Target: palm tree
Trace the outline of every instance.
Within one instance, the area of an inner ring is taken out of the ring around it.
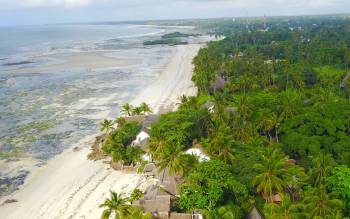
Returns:
[[[291,117],[295,115],[298,107],[300,103],[300,94],[298,94],[294,91],[290,90],[288,90],[281,92],[281,94],[279,96],[279,106],[278,104],[279,112],[279,116],[281,120],[282,121]]]
[[[143,101],[139,107],[140,109],[141,107],[141,109],[144,114],[151,113],[152,113],[152,110],[148,104],[144,102]]]
[[[302,204],[297,204],[292,202],[288,194],[283,194],[282,196],[282,200],[281,204],[269,203],[264,206],[264,213],[266,217],[266,218],[281,219],[285,219],[304,218],[309,218],[309,215],[306,213],[305,208],[306,206]]]
[[[272,116],[271,117],[272,112],[269,110],[265,110],[265,109],[258,112],[259,118],[258,126],[261,131],[261,134],[266,135],[264,136],[268,135],[271,142],[272,138],[270,131],[272,130],[274,126]]]
[[[237,106],[237,111],[240,117],[244,119],[245,121],[248,116],[249,116],[251,112],[251,107],[252,109],[250,102],[249,104],[248,96],[246,95],[239,95],[235,100],[235,102]]]
[[[331,199],[323,186],[319,186],[321,187],[311,188],[308,190],[304,199],[304,203],[306,206],[306,212],[310,212],[310,218],[318,218],[333,219],[342,218],[342,201],[338,199]]]
[[[207,152],[211,155],[216,156],[228,164],[232,164],[234,160],[235,156],[234,157],[235,149],[234,147],[236,144],[229,133],[232,130],[230,130],[226,128],[219,128],[215,135],[211,138],[210,142],[206,143],[206,148]]]
[[[320,154],[312,159],[312,168],[310,169],[310,173],[312,180],[313,185],[315,186],[324,185],[324,181],[326,176],[327,176],[331,173],[332,169],[336,164],[331,154],[326,154],[325,152],[321,152]]]
[[[263,155],[262,158],[262,162],[255,165],[254,167],[259,174],[253,179],[253,183],[256,187],[258,193],[262,194],[263,197],[268,201],[272,201],[270,198],[276,193],[283,191],[283,187],[284,183],[281,177],[286,172],[285,168],[287,157],[282,157],[280,153],[276,150],[273,150],[272,153],[267,156]]]
[[[124,103],[126,104],[122,105],[122,108],[121,113],[125,115],[131,116],[132,115],[133,107],[133,106],[128,103]]]
[[[291,196],[292,200],[292,201],[296,201],[301,198],[302,187],[306,185],[308,182],[309,178],[307,174],[306,175],[305,170],[304,168],[297,165],[293,165],[288,168],[284,176],[283,177],[284,182],[286,182],[285,187],[285,191]]]
[[[169,174],[173,175],[176,174],[183,175],[185,170],[185,161],[186,155],[182,152],[182,148],[177,148],[173,146],[174,147],[166,147],[163,153],[160,154],[159,161],[157,164],[158,169],[160,172],[165,170],[168,169],[169,173]]]
[[[188,99],[186,95],[183,95],[179,97],[180,103],[180,105],[185,105],[187,103]]]
[[[139,189],[134,189],[131,194],[129,198],[130,202],[132,203],[137,200],[139,200],[144,196],[143,192]]]
[[[123,126],[126,122],[125,118],[121,117],[119,117],[115,119],[114,122],[114,123],[118,125],[118,127]]]
[[[104,203],[99,206],[101,208],[105,208],[105,209],[102,214],[101,219],[109,219],[113,212],[114,216],[115,215],[114,219],[122,219],[127,217],[130,216],[130,215],[132,211],[132,207],[129,203],[129,202],[128,198],[124,198],[123,199],[122,194],[117,194],[116,192],[110,191],[111,195],[111,198],[107,198],[104,202]]]
[[[152,214],[150,213],[143,213],[143,209],[139,207],[135,207],[137,208],[133,208],[131,214],[125,219],[150,219],[152,218]]]
[[[132,110],[132,114],[135,115],[142,115],[143,113],[143,109],[140,107],[136,107]]]
[[[100,123],[101,126],[100,131],[106,131],[106,134],[109,134],[110,130],[113,129],[114,121],[112,120],[104,119],[103,122]]]

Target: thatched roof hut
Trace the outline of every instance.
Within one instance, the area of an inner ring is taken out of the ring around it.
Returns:
[[[250,213],[249,212],[248,219],[263,219],[263,216],[262,215],[257,208],[254,207]]]
[[[340,86],[340,88],[345,88],[346,86],[346,85],[345,81],[349,79],[350,77],[350,71],[344,78],[341,83]]]
[[[159,120],[160,116],[160,114],[151,114],[146,116],[142,123],[142,127],[144,131],[149,132],[150,129],[153,124]]]
[[[156,196],[156,198],[154,199],[141,201],[142,205],[143,208],[145,212],[170,212],[170,206],[171,202],[170,195],[164,195],[160,196]]]
[[[130,116],[124,117],[125,121],[128,122],[136,122],[140,124],[141,125],[145,119],[147,117],[144,115],[133,115],[135,116]]]
[[[230,115],[235,113],[236,111],[237,113],[237,107],[226,107],[225,110],[226,113]]]
[[[170,215],[170,219],[192,219],[192,214],[181,213],[171,212]]]
[[[227,83],[227,81],[222,77],[218,76],[216,79],[216,80],[213,85],[213,90],[214,92],[224,89],[224,88]]]

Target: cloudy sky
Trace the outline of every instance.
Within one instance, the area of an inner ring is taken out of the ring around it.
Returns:
[[[0,0],[0,25],[44,24],[49,23],[74,22],[107,21],[158,19],[191,18],[226,17],[259,16],[266,14],[267,16],[276,15],[290,15],[344,13],[350,13],[350,0]]]

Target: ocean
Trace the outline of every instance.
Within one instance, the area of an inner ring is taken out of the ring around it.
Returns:
[[[158,38],[163,34],[172,30],[153,27],[130,25],[76,24],[72,25],[52,25],[0,28],[0,162],[8,167],[8,163],[15,162],[22,159],[31,158],[39,165],[44,165],[47,160],[60,153],[85,137],[98,133],[100,121],[105,118],[116,118],[119,114],[121,105],[132,100],[144,88],[159,75],[175,52],[174,47],[160,46],[145,48],[142,44],[144,40]],[[25,166],[18,168],[3,168],[0,164],[0,194],[7,194],[21,184],[28,173]],[[113,58],[132,59],[135,63],[113,67]],[[108,63],[108,68],[102,68],[98,62],[102,65]]]

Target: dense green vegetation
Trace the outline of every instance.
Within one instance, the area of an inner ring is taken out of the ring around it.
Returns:
[[[130,197],[125,197],[121,194],[120,194],[113,192],[109,192],[111,193],[111,197],[106,199],[100,206],[100,208],[104,208],[104,210],[102,214],[101,219],[109,219],[113,214],[115,219],[148,219],[152,218],[151,214],[150,213],[144,214],[142,208],[133,207],[131,204],[133,201],[138,200],[143,197],[142,196],[142,192],[140,196],[140,190],[134,190],[131,195]],[[137,196],[134,195],[137,194]]]
[[[187,34],[179,32],[174,32],[166,34],[165,34],[161,37],[164,39],[174,38],[187,37],[192,36],[192,34]]]
[[[145,46],[160,45],[168,45],[172,46],[177,45],[184,45],[188,44],[188,42],[180,40],[181,39],[173,38],[167,38],[163,39],[159,39],[155,40],[144,41],[143,45]]]
[[[263,19],[237,20],[232,19],[210,24],[212,33],[226,36],[225,40],[209,43],[207,48],[202,48],[194,61],[195,66],[193,80],[200,91],[197,97],[182,97],[179,111],[163,115],[158,123],[152,127],[150,150],[161,168],[169,168],[171,172],[182,177],[183,182],[180,186],[180,195],[174,208],[179,211],[189,212],[195,209],[201,209],[206,218],[245,218],[254,206],[268,218],[340,218],[349,217],[350,177],[349,169],[350,161],[350,77],[348,77],[350,60],[350,26],[348,17],[329,17],[274,18],[267,20],[265,26]],[[212,160],[198,163],[182,153],[193,144],[201,145]],[[209,100],[215,105],[214,110],[210,113],[203,109],[203,103]]]
[[[163,35],[161,38],[161,39],[152,40],[144,41],[143,45],[147,46],[154,45],[172,45],[170,46],[179,45],[185,45],[189,43],[187,41],[182,38],[185,38],[191,36],[193,36],[193,34],[187,34],[179,32],[171,32],[173,33],[168,33]]]
[[[136,135],[141,131],[141,126],[136,122],[125,122],[118,125],[118,129],[114,130],[109,134],[104,143],[102,147],[102,150],[104,153],[112,155],[113,161],[116,162],[121,161],[125,164],[129,165],[141,161],[141,155],[145,153],[139,146],[128,147],[132,141],[136,138]]]

